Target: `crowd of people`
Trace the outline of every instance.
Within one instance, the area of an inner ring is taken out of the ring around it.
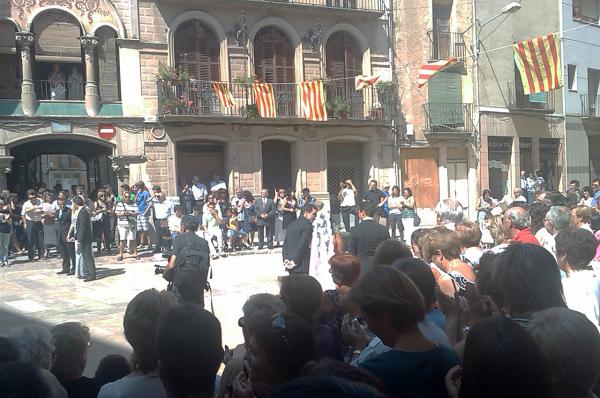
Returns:
[[[440,201],[436,207],[437,226],[415,229],[410,235],[410,245],[391,237],[383,220],[375,221],[387,196],[380,195],[371,181],[373,199],[354,203],[359,221],[342,239],[335,240],[333,254],[326,260],[330,289],[307,268],[314,249],[314,224],[323,208],[303,194],[299,217],[289,224],[281,258],[290,275],[279,277],[279,295],[262,293],[251,295],[241,309],[239,323],[244,339],[236,348],[223,347],[219,320],[202,306],[204,287],[196,282],[207,279],[208,241],[195,234],[200,225],[208,225],[204,213],[201,222],[191,214],[183,216],[173,249],[170,281],[195,279],[196,290],[178,283],[169,291],[146,290],[138,294],[128,305],[123,319],[124,335],[134,351],[128,363],[123,357],[111,355],[101,361],[94,379],[82,376],[90,343],[90,330],[80,323],[71,322],[48,328],[35,326],[18,328],[0,339],[0,390],[9,397],[188,397],[538,397],[579,398],[594,397],[600,390],[600,267],[598,190],[589,206],[559,192],[541,192],[531,201],[516,201],[475,221],[466,220],[463,206],[453,198]],[[257,207],[257,220],[275,205],[264,190],[261,198],[242,202],[241,208]],[[203,262],[202,276],[190,272],[190,267]],[[396,202],[387,200],[388,208],[397,208]],[[266,224],[262,239],[269,243]],[[486,232],[492,238],[488,243],[482,240]],[[212,218],[221,219],[215,209]],[[352,183],[341,189],[353,189]]]

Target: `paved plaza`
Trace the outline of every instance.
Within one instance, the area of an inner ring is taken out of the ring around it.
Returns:
[[[56,275],[60,268],[60,260],[52,259],[31,263],[17,258],[10,268],[0,268],[0,336],[12,327],[25,324],[38,323],[53,325],[68,321],[82,321],[89,327],[92,335],[92,342],[86,375],[92,375],[99,360],[106,354],[119,353],[129,356],[130,350],[123,334],[122,322],[127,303],[140,291],[151,288],[166,289],[167,282],[160,276],[154,275],[154,265],[160,260],[147,254],[139,261],[130,258],[117,263],[114,256],[103,256],[97,259],[98,280],[86,283],[73,276]],[[212,260],[213,276],[211,283],[213,290],[214,310],[222,325],[224,344],[233,347],[242,341],[241,329],[237,325],[243,304],[249,295],[263,292],[278,293],[277,275],[284,275],[280,251],[270,252],[233,256]],[[206,308],[210,310],[210,299],[207,293]]]

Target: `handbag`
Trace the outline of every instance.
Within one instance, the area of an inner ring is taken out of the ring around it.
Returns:
[[[102,213],[98,213],[92,216],[91,219],[92,222],[99,222],[103,220],[104,213],[100,212]]]
[[[418,215],[416,211],[415,211],[413,219],[413,226],[417,227],[418,226],[421,224],[421,219],[419,215]]]

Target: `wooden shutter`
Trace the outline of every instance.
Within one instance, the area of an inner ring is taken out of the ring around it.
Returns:
[[[181,25],[177,30],[175,34],[175,59],[176,67],[183,67],[192,79],[220,81],[220,49],[215,34],[198,20],[191,20]]]
[[[461,75],[458,73],[446,72],[442,71],[437,73],[433,78],[429,80],[428,87],[429,114],[432,126],[437,126],[440,128],[461,126],[464,122],[464,115],[462,105],[462,96]]]
[[[344,91],[344,94],[348,99],[354,91],[354,82],[352,78],[358,75],[362,74],[362,56],[359,49],[354,40],[348,33],[341,31],[335,33],[328,39],[326,47],[326,72],[328,77],[332,79],[347,79],[333,84],[339,89],[335,91]]]
[[[101,27],[95,32],[99,42],[98,47],[98,61],[99,83],[100,93],[102,101],[120,101],[118,54],[118,50],[116,42],[117,34],[114,30],[108,27]]]
[[[44,12],[34,19],[33,31],[37,36],[35,42],[35,49],[36,59],[46,57],[56,58],[59,57],[62,61],[71,58],[74,60],[81,60],[81,47],[79,38],[82,34],[79,22],[69,14],[65,12],[54,10]]]
[[[20,99],[20,86],[19,82],[20,70],[20,57],[17,51],[15,38],[16,28],[12,22],[6,21],[0,21],[0,72],[0,98],[5,99]]]
[[[294,50],[289,41],[281,32],[274,27],[268,27],[262,29],[257,35],[254,41],[255,72],[259,80],[268,83],[294,83],[295,81]]]

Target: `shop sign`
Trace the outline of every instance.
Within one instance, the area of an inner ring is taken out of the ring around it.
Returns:
[[[102,124],[98,126],[98,134],[101,138],[106,140],[110,140],[116,136],[116,128],[114,125],[106,124]]]
[[[64,122],[52,121],[51,124],[51,132],[54,133],[71,133],[72,131],[72,126],[70,122]]]
[[[553,140],[540,140],[540,145],[539,143],[540,151],[541,152],[545,152],[558,153],[559,147],[559,140],[555,140],[551,139]]]
[[[488,143],[488,151],[493,152],[506,152],[510,153],[511,151],[512,145],[511,141],[495,141],[489,140]]]
[[[521,139],[519,143],[520,150],[521,149],[529,149],[529,151],[532,147],[532,144],[530,140],[525,140]]]
[[[509,170],[509,165],[504,163],[500,161],[494,160],[490,160],[488,163],[488,168],[493,169],[499,169],[503,172],[508,172]]]

